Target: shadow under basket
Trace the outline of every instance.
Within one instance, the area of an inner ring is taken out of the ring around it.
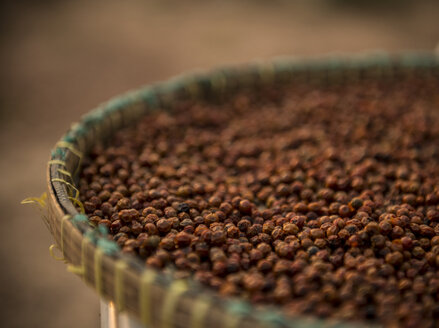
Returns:
[[[368,78],[395,78],[407,75],[439,74],[439,56],[429,53],[395,55],[375,54],[345,57],[330,57],[302,60],[284,58],[271,61],[220,69],[205,73],[189,74],[130,92],[101,105],[74,124],[56,145],[47,168],[47,182],[48,194],[46,219],[57,246],[71,271],[79,275],[85,283],[93,288],[103,300],[114,303],[116,311],[125,312],[143,325],[150,327],[209,327],[213,328],[226,327],[364,327],[365,325],[301,317],[288,317],[277,306],[253,305],[244,300],[223,298],[191,279],[175,280],[168,274],[146,267],[139,258],[122,253],[115,242],[107,239],[107,230],[93,227],[85,215],[76,184],[82,160],[96,143],[105,141],[118,130],[135,123],[141,117],[150,111],[171,109],[176,102],[183,100],[215,102],[242,89],[252,90],[271,85],[304,82],[318,85],[341,84]]]

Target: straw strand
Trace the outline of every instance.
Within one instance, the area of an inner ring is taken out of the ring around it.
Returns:
[[[199,297],[195,302],[192,312],[191,316],[191,327],[194,328],[201,328],[205,325],[204,322],[207,312],[211,305],[209,301],[210,300],[205,297]]]
[[[115,300],[116,308],[119,312],[124,310],[124,292],[123,277],[123,273],[126,268],[127,268],[127,264],[124,261],[120,260],[116,262],[115,267]]]
[[[103,253],[101,249],[100,248],[96,248],[94,255],[94,266],[95,286],[97,291],[99,295],[102,295],[103,291],[102,290],[103,283],[102,272],[102,259]]]
[[[155,281],[156,275],[154,271],[146,269],[141,276],[139,298],[141,323],[142,322],[145,326],[150,327],[151,325],[151,315],[150,311],[151,307],[151,284]]]
[[[175,308],[181,295],[187,290],[187,285],[185,281],[181,280],[176,280],[171,283],[171,285],[168,290],[163,303],[162,312],[162,328],[172,328],[174,321]]]

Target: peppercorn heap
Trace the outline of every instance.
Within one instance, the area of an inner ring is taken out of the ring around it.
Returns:
[[[301,314],[357,321],[375,322],[389,326],[433,327],[439,318],[439,75],[424,73],[396,79],[366,79],[338,85],[316,87],[306,83],[242,92],[224,101],[191,103],[180,101],[171,112],[159,111],[146,115],[137,126],[118,131],[107,146],[96,146],[84,164],[79,184],[83,203],[92,223],[107,226],[123,252],[136,254],[149,266],[174,272],[178,277],[191,277],[224,295],[245,298],[252,302],[278,304],[286,314]]]

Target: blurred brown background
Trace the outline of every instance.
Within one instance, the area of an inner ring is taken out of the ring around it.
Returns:
[[[1,245],[0,250],[0,325],[6,327],[97,327],[99,323],[98,298],[80,279],[67,272],[65,265],[52,259],[47,251],[52,239],[45,227],[36,208],[19,204],[24,197],[40,195],[45,189],[45,166],[51,148],[72,122],[104,100],[140,85],[197,68],[208,68],[223,64],[244,62],[280,55],[313,55],[331,52],[357,52],[376,49],[394,51],[423,49],[432,50],[439,41],[439,3],[434,1],[381,1],[379,5],[373,1],[358,1],[354,7],[347,1],[261,1],[177,1],[164,0],[160,1],[31,1],[1,6],[0,151],[0,204],[2,211],[0,222]]]

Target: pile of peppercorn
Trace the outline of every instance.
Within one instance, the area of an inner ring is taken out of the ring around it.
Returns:
[[[83,203],[92,223],[107,226],[113,238],[125,253],[137,254],[149,266],[174,272],[177,277],[190,277],[226,296],[236,296],[257,303],[279,304],[285,313],[379,323],[391,327],[435,327],[439,316],[439,75],[423,73],[391,79],[366,79],[339,85],[315,87],[305,83],[268,87],[259,90],[245,91],[219,102],[178,102],[171,112],[157,111],[147,115],[136,126],[116,132],[108,146],[97,145],[84,163],[79,184]]]

